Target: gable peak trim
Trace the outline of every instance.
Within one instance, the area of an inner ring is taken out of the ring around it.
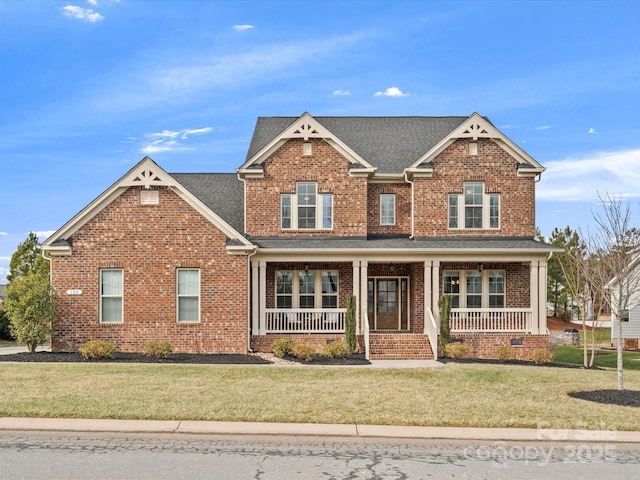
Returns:
[[[173,187],[177,185],[176,181],[160,167],[149,157],[146,157],[124,177],[120,183],[121,186],[132,187],[141,187],[148,190],[156,186],[166,186]]]

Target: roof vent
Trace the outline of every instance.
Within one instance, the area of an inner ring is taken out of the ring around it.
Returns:
[[[478,155],[478,146],[477,142],[470,142],[469,145],[469,155],[474,156]]]
[[[304,142],[303,145],[303,154],[304,156],[308,156],[312,155],[312,144],[309,142]]]

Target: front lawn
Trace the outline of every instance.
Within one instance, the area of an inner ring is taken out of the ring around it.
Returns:
[[[613,389],[616,384],[616,371],[513,365],[460,364],[451,363],[439,368],[403,369],[348,368],[300,366],[289,367],[267,366],[116,364],[57,364],[5,363],[0,366],[0,416],[197,420],[315,423],[422,425],[429,426],[508,427],[640,430],[639,408],[595,403],[570,397],[570,392]],[[628,370],[625,374],[626,387],[632,390],[640,390],[640,372]]]

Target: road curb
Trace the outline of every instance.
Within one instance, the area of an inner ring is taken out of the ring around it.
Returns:
[[[76,432],[81,433],[152,433],[175,434],[306,436],[318,436],[376,438],[398,438],[436,440],[511,441],[532,442],[611,443],[640,443],[640,432],[618,431],[553,429],[502,428],[478,428],[336,424],[282,423],[254,422],[232,422],[161,420],[80,419],[58,418],[33,418],[1,417],[0,422],[0,431]]]

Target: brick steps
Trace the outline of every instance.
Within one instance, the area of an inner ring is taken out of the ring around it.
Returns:
[[[370,359],[375,360],[431,360],[435,358],[427,335],[422,334],[404,333],[371,333],[369,337],[369,351]]]

